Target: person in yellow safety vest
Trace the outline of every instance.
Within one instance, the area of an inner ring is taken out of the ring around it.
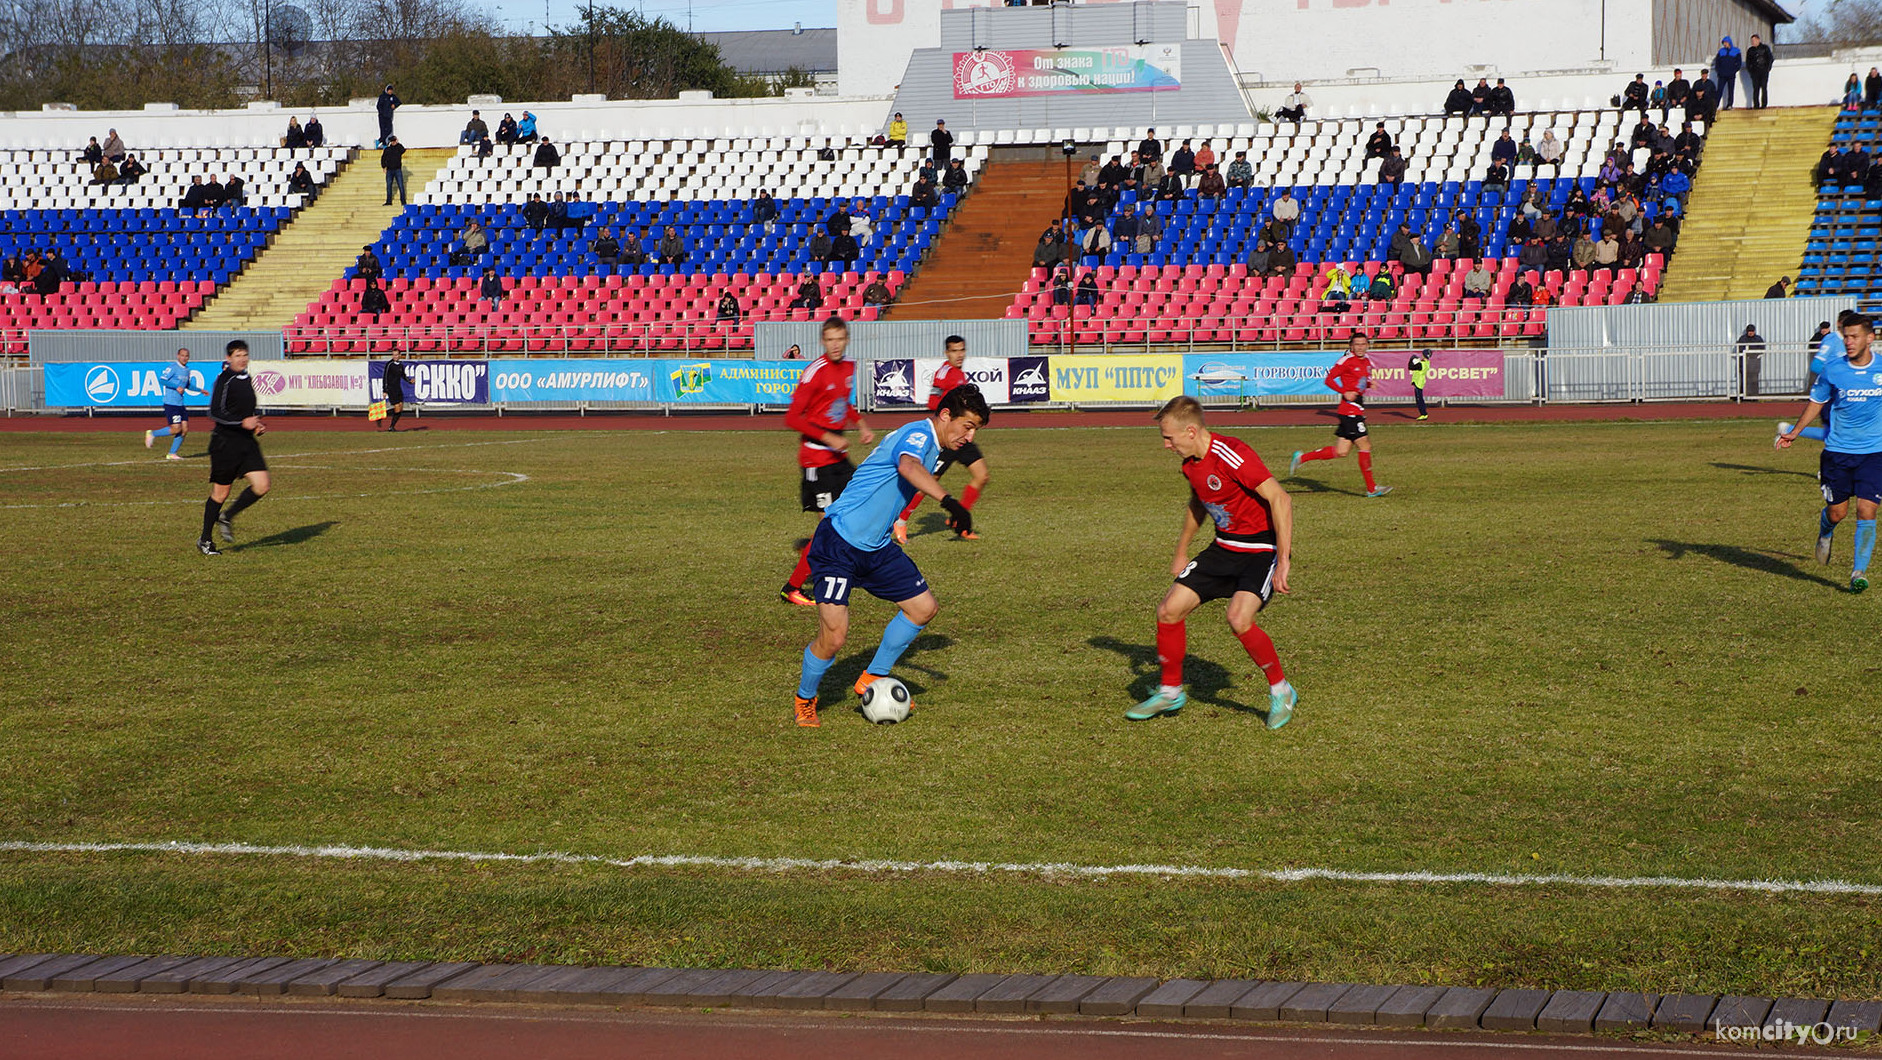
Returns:
[[[1414,389],[1414,394],[1419,421],[1428,420],[1428,415],[1424,394],[1430,363],[1435,351],[1427,350],[1414,352],[1408,364],[1408,373]]]

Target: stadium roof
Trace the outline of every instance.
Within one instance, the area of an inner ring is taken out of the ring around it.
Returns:
[[[718,46],[723,61],[743,75],[781,73],[794,67],[810,73],[834,73],[837,68],[837,31],[833,28],[818,28],[697,33],[696,37]]]
[[[1796,21],[1796,17],[1789,13],[1783,5],[1773,0],[1746,0],[1746,2],[1771,19],[1775,25],[1789,24]]]

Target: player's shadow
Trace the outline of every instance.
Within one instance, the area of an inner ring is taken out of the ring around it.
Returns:
[[[1747,475],[1795,475],[1814,479],[1818,476],[1813,472],[1791,469],[1776,468],[1721,462],[1714,462],[1710,465],[1717,469],[1731,471],[1737,471]]]
[[[1840,589],[1846,587],[1829,578],[1800,569],[1793,561],[1800,561],[1804,558],[1793,554],[1753,550],[1731,545],[1681,542],[1659,539],[1649,539],[1650,543],[1660,548],[1670,560],[1682,559],[1690,553],[1755,572],[1781,576]]]
[[[946,635],[925,633],[918,636],[897,663],[894,674],[909,688],[911,696],[924,694],[929,687],[910,677],[915,674],[923,675],[932,680],[946,680],[949,674],[921,664],[918,657],[923,653],[943,650],[953,646],[954,640]],[[849,642],[845,647],[846,655],[840,655],[826,675],[824,686],[828,688],[840,688],[846,697],[874,655],[880,636],[857,638],[858,629],[853,623]]]
[[[337,524],[336,520],[302,526],[283,531],[242,544],[236,550],[241,551],[252,549],[302,544],[320,536]]]
[[[1265,717],[1267,711],[1226,697],[1225,693],[1235,684],[1233,675],[1225,666],[1190,656],[1185,660],[1184,669],[1188,693],[1192,701]],[[1139,701],[1150,696],[1160,684],[1160,669],[1155,646],[1134,644],[1107,636],[1097,636],[1086,641],[1091,646],[1119,654],[1130,664],[1134,676],[1126,692],[1131,700]]]
[[[1343,488],[1332,486],[1321,480],[1311,478],[1296,476],[1285,481],[1289,492],[1342,494],[1356,497],[1363,496],[1360,492]]]
[[[910,530],[910,537],[949,532],[947,524],[948,516],[945,511],[925,511],[919,514],[919,527],[911,525]]]

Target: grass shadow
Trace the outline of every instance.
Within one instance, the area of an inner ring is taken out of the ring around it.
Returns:
[[[1712,462],[1711,466],[1717,469],[1731,471],[1737,471],[1747,475],[1793,475],[1815,479],[1818,475],[1814,472],[1721,462]]]
[[[283,531],[239,545],[235,550],[242,551],[252,549],[302,544],[320,536],[337,524],[336,520],[302,526]]]
[[[1845,591],[1846,586],[1836,581],[1798,568],[1793,561],[1804,558],[1793,554],[1753,550],[1731,545],[1679,542],[1661,539],[1649,539],[1650,543],[1664,551],[1669,560],[1679,560],[1690,554],[1701,555],[1719,562],[1755,572],[1786,577],[1796,580],[1814,583]]]
[[[1235,684],[1232,672],[1220,664],[1198,659],[1192,655],[1185,659],[1184,672],[1191,701],[1266,718],[1266,710],[1228,698],[1223,694]],[[1156,646],[1129,643],[1110,636],[1097,636],[1086,641],[1090,646],[1115,653],[1123,657],[1131,666],[1133,677],[1127,691],[1133,702],[1151,696],[1161,681]]]
[[[1290,492],[1340,494],[1361,498],[1363,492],[1332,486],[1321,480],[1300,476],[1284,479]]]
[[[915,673],[934,681],[946,681],[947,673],[914,661],[921,653],[945,650],[955,643],[951,637],[941,634],[920,634],[897,663],[894,674],[909,688],[912,697],[924,694],[930,686],[910,678]],[[879,632],[863,640],[864,649],[838,658],[826,674],[823,688],[839,690],[839,695],[853,699],[850,691],[873,657],[880,640]],[[852,625],[851,645],[857,642],[857,629]]]

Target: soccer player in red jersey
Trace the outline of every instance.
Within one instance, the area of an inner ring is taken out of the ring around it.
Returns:
[[[864,445],[873,442],[875,436],[851,401],[855,364],[845,357],[849,335],[846,322],[834,315],[825,321],[820,332],[824,353],[803,369],[784,420],[787,428],[800,434],[798,460],[801,470],[800,496],[803,510],[821,515],[840,496],[856,467],[848,458],[845,430],[854,424]],[[810,573],[808,541],[801,551],[797,565],[779,593],[784,601],[801,606],[814,606],[815,602],[801,590]]]
[[[985,488],[989,478],[984,455],[975,442],[970,441],[957,450],[943,448],[940,467],[935,473],[937,480],[949,467],[959,464],[965,465],[970,475],[970,484],[962,491],[961,504],[970,511]],[[966,340],[960,335],[949,335],[944,342],[945,362],[934,376],[927,404],[931,412],[938,409],[947,392],[968,381],[963,367],[966,354]],[[907,544],[907,521],[925,496],[918,491],[894,523],[893,533],[898,544]],[[979,535],[970,528],[957,531],[957,536],[966,540],[977,540]],[[954,522],[951,517],[948,525],[953,526]]]
[[[1188,700],[1182,682],[1187,616],[1204,601],[1227,598],[1229,625],[1271,685],[1267,727],[1275,730],[1289,722],[1299,696],[1286,679],[1271,638],[1255,621],[1275,590],[1287,594],[1293,520],[1291,499],[1249,445],[1239,439],[1207,430],[1199,401],[1184,394],[1170,400],[1157,414],[1164,446],[1182,458],[1182,472],[1191,489],[1171,568],[1175,582],[1158,606],[1156,640],[1162,684],[1154,694],[1125,713],[1133,721],[1179,712]],[[1191,561],[1187,549],[1204,521],[1215,524],[1214,541]]]
[[[1364,393],[1370,387],[1371,364],[1368,356],[1369,340],[1365,334],[1356,331],[1349,341],[1349,352],[1337,362],[1325,378],[1325,385],[1340,395],[1338,410],[1339,420],[1334,444],[1309,452],[1295,451],[1289,469],[1289,478],[1294,477],[1302,463],[1342,458],[1357,445],[1359,465],[1368,497],[1379,497],[1391,492],[1391,487],[1377,487],[1372,471],[1371,444],[1364,416]]]

